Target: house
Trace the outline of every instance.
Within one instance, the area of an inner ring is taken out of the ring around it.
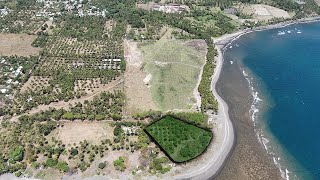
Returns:
[[[5,89],[0,89],[0,91],[3,95],[4,94],[9,90]]]

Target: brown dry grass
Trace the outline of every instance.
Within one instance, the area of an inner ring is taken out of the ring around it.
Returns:
[[[52,132],[51,136],[55,137],[55,138],[60,140],[65,144],[71,144],[75,143],[77,144],[81,141],[87,140],[90,143],[95,144],[99,144],[101,140],[106,139],[112,139],[113,137],[113,131],[114,127],[111,127],[109,122],[99,122],[93,121],[95,122],[83,121],[85,122],[80,121],[76,121],[72,122],[68,121],[63,122],[64,126],[56,129]]]
[[[37,37],[33,35],[21,34],[4,34],[0,33],[0,55],[11,56],[11,55],[24,56],[28,56],[38,54],[41,49],[42,48],[35,48],[31,46],[31,44],[34,40]]]

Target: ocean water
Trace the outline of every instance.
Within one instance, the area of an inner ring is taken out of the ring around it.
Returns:
[[[281,171],[284,178],[291,179],[320,179],[320,22],[304,24],[297,24],[281,28],[250,33],[242,36],[226,47],[224,53],[224,59],[232,64],[236,61],[241,64],[240,68],[247,79],[251,88],[254,100],[251,111],[253,123],[255,124],[258,139],[270,154]]]

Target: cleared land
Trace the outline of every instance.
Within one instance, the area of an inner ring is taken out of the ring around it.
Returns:
[[[113,131],[114,127],[113,126],[112,128],[108,122],[85,122],[77,121],[76,123],[74,122],[66,121],[68,122],[64,122],[62,127],[56,128],[50,135],[55,138],[62,141],[65,144],[71,144],[75,143],[77,144],[81,141],[85,140],[90,143],[94,144],[98,144],[101,140],[106,139],[112,139],[113,137]]]
[[[254,4],[252,5],[246,5],[238,7],[239,10],[243,13],[248,15],[252,15],[254,19],[261,20],[268,20],[274,18],[290,18],[290,16],[288,12],[286,11],[272,6],[260,4]]]
[[[143,58],[141,53],[137,47],[137,43],[133,42],[125,41],[124,44],[124,48],[125,56],[127,64],[126,70],[124,73],[124,83],[125,91],[127,98],[127,104],[126,113],[131,114],[136,112],[149,110],[151,109],[156,110],[157,108],[152,98],[150,89],[144,81],[146,74],[142,69]]]
[[[143,54],[144,62],[144,69],[147,74],[146,80],[151,90],[152,97],[159,109],[166,111],[166,110],[181,109],[192,109],[193,105],[197,103],[197,99],[194,95],[194,89],[197,88],[197,84],[201,70],[201,69],[205,62],[206,45],[204,41],[200,40],[187,41],[175,40],[170,39],[171,30],[168,30],[166,34],[159,41],[153,42],[148,42],[140,44],[140,48]]]
[[[209,144],[212,138],[212,134],[211,132],[189,124],[174,118],[170,116],[167,116],[162,119],[152,124],[146,128],[146,130],[171,158],[174,162],[184,162],[192,159],[203,153],[206,148]]]
[[[13,56],[11,55],[24,56],[37,55],[41,49],[39,48],[35,48],[31,46],[32,43],[37,36],[24,34],[1,34],[0,32],[0,55],[3,56]]]

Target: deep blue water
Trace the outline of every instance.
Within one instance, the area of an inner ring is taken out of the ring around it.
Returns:
[[[288,157],[286,157],[289,170],[298,175],[298,178],[305,179],[320,179],[320,23],[312,23],[308,24],[299,24],[277,29],[251,33],[243,36],[232,44],[232,48],[229,48],[225,53],[226,60],[230,59],[240,61],[244,67],[249,69],[254,79],[261,84],[258,88],[264,87],[259,91],[265,94],[263,101],[270,102],[268,108],[260,120],[263,121],[267,129],[270,133],[274,137]]]

